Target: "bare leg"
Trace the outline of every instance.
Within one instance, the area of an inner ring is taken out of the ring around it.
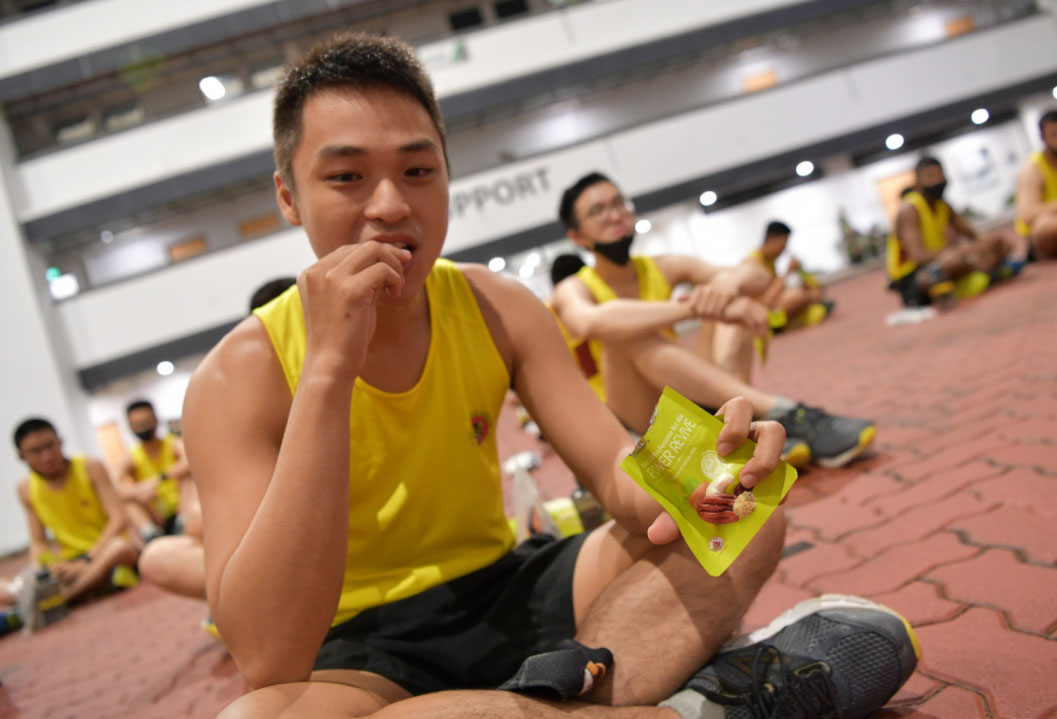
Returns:
[[[189,536],[160,537],[149,543],[141,555],[138,565],[139,571],[143,579],[168,591],[185,596],[206,599],[205,583],[204,548],[199,539]]]
[[[789,287],[782,291],[777,300],[776,305],[785,311],[788,317],[791,318],[804,309],[813,301],[812,294],[807,288],[799,287]]]
[[[606,379],[607,403],[617,416],[630,428],[641,433],[645,431],[657,400],[665,386],[669,385],[694,401],[708,407],[717,408],[734,396],[744,396],[752,402],[758,417],[764,417],[776,402],[775,396],[757,389],[699,357],[690,349],[660,335],[623,343],[611,343],[606,346],[603,361],[603,374]]]
[[[1038,217],[1033,224],[1032,229],[1031,242],[1039,259],[1057,259],[1057,212],[1047,212]]]
[[[135,566],[137,553],[128,540],[116,536],[100,549],[77,578],[69,585],[63,588],[62,593],[67,600],[75,599],[84,593],[103,584],[110,575],[113,569],[121,565]]]
[[[746,384],[750,384],[753,365],[753,352],[752,333],[744,326],[726,323],[716,325],[712,358],[714,365]]]
[[[658,548],[610,523],[592,533],[581,549],[574,578],[574,606],[580,628],[576,639],[590,646],[606,646],[614,652],[614,669],[586,696],[591,703],[569,702],[557,704],[507,692],[489,691],[453,691],[424,695],[388,704],[379,693],[343,685],[314,682],[280,685],[259,690],[235,702],[220,717],[226,719],[245,717],[346,717],[459,719],[516,716],[542,719],[567,717],[627,719],[676,719],[675,712],[654,705],[676,691],[694,671],[700,668],[733,632],[759,590],[778,563],[786,525],[780,508],[728,572],[719,578],[708,577],[682,541]]]

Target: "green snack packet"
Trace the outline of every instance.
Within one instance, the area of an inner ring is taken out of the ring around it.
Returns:
[[[714,577],[726,571],[749,543],[785,496],[797,478],[796,470],[781,460],[774,471],[749,491],[736,481],[756,445],[748,439],[727,456],[720,458],[715,445],[724,423],[667,386],[659,399],[650,427],[620,466],[673,516],[685,540],[706,571]]]

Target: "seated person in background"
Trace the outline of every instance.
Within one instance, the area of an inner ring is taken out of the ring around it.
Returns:
[[[182,535],[163,537],[151,541],[143,550],[138,566],[142,579],[174,593],[195,598],[206,599],[205,564],[201,525],[201,510],[196,501],[193,506],[180,511],[185,520]],[[286,277],[269,281],[260,286],[253,294],[250,301],[250,312],[268,303],[296,283],[296,278]],[[207,630],[213,632],[212,624],[207,623]]]
[[[666,384],[703,406],[713,408],[722,404],[726,397],[740,395],[751,400],[756,418],[776,420],[784,425],[789,441],[786,452],[806,443],[814,460],[824,466],[839,466],[859,455],[872,440],[876,430],[869,421],[840,417],[755,388],[677,341],[671,328],[674,323],[695,317],[745,324],[755,332],[766,331],[766,312],[762,305],[740,293],[762,292],[771,278],[758,267],[717,268],[693,257],[678,255],[647,257],[630,255],[635,215],[619,189],[606,176],[591,172],[564,192],[558,213],[570,239],[595,254],[595,267],[584,268],[555,287],[553,308],[571,336],[585,338],[601,345],[605,400],[620,420],[630,429],[641,434],[647,428],[654,406]],[[695,285],[684,301],[670,301],[671,287],[684,282]]]
[[[889,235],[886,266],[891,288],[899,293],[906,306],[921,306],[930,304],[934,296],[949,295],[956,290],[953,281],[964,279],[958,295],[979,293],[989,282],[988,274],[996,272],[1009,252],[1005,242],[998,235],[981,236],[942,199],[947,183],[942,165],[934,157],[924,157],[916,164],[914,188],[905,194],[896,218],[894,234]]]
[[[190,469],[181,438],[168,434],[163,438],[157,437],[158,421],[153,405],[148,400],[140,399],[130,403],[126,410],[130,430],[140,441],[131,451],[120,471],[120,481],[117,487],[118,494],[125,502],[128,513],[143,539],[148,541],[163,534],[168,535],[181,533],[186,519],[185,514],[197,512],[197,497],[194,486],[190,479]]]
[[[1022,170],[1019,179],[1016,200],[1018,234],[1029,238],[1036,256],[1041,259],[1057,259],[1057,110],[1050,110],[1043,115],[1039,123],[1041,138],[1044,144],[1044,150],[1033,154]]]
[[[792,327],[816,324],[832,309],[833,303],[824,299],[822,288],[811,274],[802,270],[799,260],[792,257],[785,275],[779,277],[774,264],[786,249],[792,229],[783,222],[773,221],[767,225],[763,244],[747,256],[743,263],[761,267],[772,277],[771,283],[757,299],[769,308],[781,310],[785,318],[784,326]],[[812,305],[817,305],[821,310],[812,310]],[[817,318],[807,316],[819,313]]]
[[[718,579],[704,574],[667,514],[616,465],[633,443],[580,377],[546,308],[521,284],[483,268],[438,260],[448,227],[449,188],[443,125],[431,85],[410,46],[391,38],[341,34],[316,47],[284,76],[275,98],[276,192],[285,219],[303,228],[319,260],[301,273],[297,285],[238,325],[202,362],[189,385],[185,403],[185,437],[202,498],[208,595],[213,617],[251,692],[227,708],[221,717],[568,717],[701,717],[705,708],[726,711],[690,685],[678,711],[656,706],[697,672],[737,666],[758,647],[710,661],[776,564],[783,543],[782,512],[776,512],[730,570]],[[507,391],[513,386],[557,451],[618,520],[563,541],[539,535],[516,547],[503,508],[494,426]],[[825,677],[813,668],[812,688],[836,699],[839,717],[867,714],[894,692],[914,666],[908,633],[889,613],[850,607],[822,625],[824,647],[853,634],[861,639],[847,657],[812,650],[803,629],[826,610],[816,609],[797,624],[780,656],[782,671],[767,671],[767,701],[790,707],[808,691],[789,673],[825,662]],[[727,402],[720,448],[725,454],[751,434],[759,442],[741,477],[752,485],[777,463],[783,432],[772,422],[753,423],[745,400]],[[577,699],[559,703],[499,688],[531,657],[553,650],[575,662],[528,666],[518,686],[541,674],[575,682]],[[883,692],[864,700],[844,687],[864,662],[885,675]],[[584,650],[583,645],[608,647],[617,658],[609,672],[586,683]],[[751,672],[727,700],[745,711],[764,700]]]
[[[582,338],[573,337],[558,318],[558,326],[575,360],[591,387],[604,403],[605,393],[601,370],[601,345]],[[587,265],[580,256],[575,254],[564,254],[555,258],[551,266],[550,275],[553,288],[557,287],[559,283],[568,277],[576,274]],[[553,303],[548,303],[548,307],[553,311]]]
[[[122,504],[102,463],[78,454],[69,459],[62,452],[62,442],[52,424],[45,419],[31,418],[21,423],[14,432],[14,443],[20,457],[30,468],[29,476],[19,484],[17,492],[27,518],[30,537],[29,563],[35,567],[47,567],[60,584],[63,596],[68,601],[84,597],[87,592],[113,584],[128,586],[135,579],[127,569],[123,577],[114,571],[120,567],[136,565],[137,552],[124,534],[128,522]],[[0,599],[12,604],[14,598],[5,591]]]

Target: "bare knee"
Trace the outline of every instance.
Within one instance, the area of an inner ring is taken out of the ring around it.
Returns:
[[[1057,259],[1057,214],[1044,216],[1036,221],[1032,230],[1031,241],[1037,256],[1042,259]]]
[[[311,681],[276,685],[255,690],[239,698],[220,713],[216,719],[267,719],[280,716],[284,719],[319,719],[367,717],[387,706],[387,702],[376,695],[358,688],[335,683]]]
[[[179,582],[180,578],[174,554],[182,549],[181,545],[186,543],[186,537],[162,537],[149,543],[139,558],[138,569],[142,579],[163,588],[169,589]]]

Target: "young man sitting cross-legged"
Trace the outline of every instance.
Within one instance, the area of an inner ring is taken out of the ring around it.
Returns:
[[[812,610],[769,640],[779,647],[715,656],[777,562],[785,530],[778,511],[726,575],[710,578],[688,550],[671,520],[616,464],[632,447],[623,428],[595,397],[573,363],[549,312],[528,290],[481,267],[438,261],[448,225],[448,177],[443,126],[430,84],[409,47],[393,39],[340,35],[314,50],[288,73],[276,93],[276,194],[285,219],[304,228],[319,261],[300,274],[298,285],[235,328],[203,362],[190,384],[185,405],[185,440],[202,499],[208,596],[214,619],[241,672],[255,690],[225,710],[223,717],[686,717],[727,710],[705,698],[722,692],[746,711],[762,702],[828,701],[844,717],[878,708],[911,672],[915,657],[901,620],[875,607]],[[512,386],[566,462],[617,519],[600,529],[559,541],[539,536],[516,548],[503,511],[494,430],[506,390]],[[720,448],[724,454],[750,436],[758,445],[740,480],[750,486],[776,466],[784,435],[777,423],[752,422],[749,402],[735,398],[721,407],[726,421]],[[553,651],[544,667],[529,661],[516,686],[572,683],[590,690],[565,702],[499,688],[531,657]],[[594,656],[584,646],[612,650],[611,669],[587,682],[582,661],[568,674],[561,659]],[[882,681],[860,696],[847,690],[867,652]],[[809,624],[817,631],[817,651],[795,638]],[[675,694],[678,708],[656,706]],[[839,642],[851,652],[825,654]]]

